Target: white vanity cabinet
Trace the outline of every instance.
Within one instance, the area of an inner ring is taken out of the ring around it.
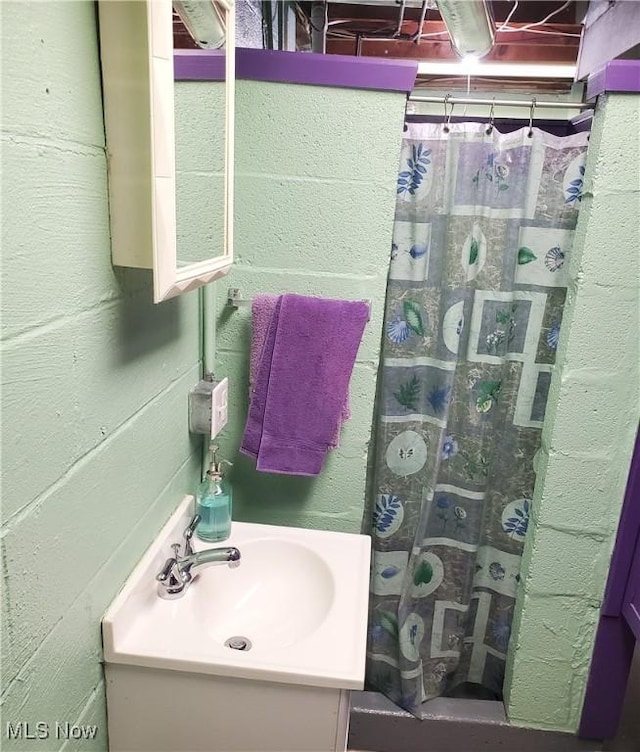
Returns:
[[[109,730],[109,752],[303,752],[345,752],[347,744],[350,690],[261,681],[106,663],[105,667]]]
[[[207,566],[206,556],[189,571],[194,577],[175,597],[169,598],[155,578],[171,561],[172,544],[180,542],[193,519],[193,497],[185,497],[107,610],[102,621],[110,752],[345,752],[348,732],[350,691],[364,687],[371,540],[368,536],[328,531],[233,521],[230,537],[222,543],[223,549],[234,548],[240,558],[214,560],[235,563]],[[212,548],[195,537],[190,540],[196,554]]]
[[[224,103],[225,115],[223,203],[223,225],[215,246],[200,262],[181,264],[177,255],[176,184],[173,41],[173,12],[171,0],[99,0],[99,18],[109,189],[112,259],[113,265],[153,269],[154,301],[159,302],[213,281],[227,273],[233,261],[233,194],[235,49],[234,44],[234,0],[198,0],[213,3],[225,27],[225,72]]]

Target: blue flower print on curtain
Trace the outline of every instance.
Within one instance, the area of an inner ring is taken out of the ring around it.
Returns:
[[[411,154],[406,160],[406,169],[401,171],[398,178],[397,193],[402,194],[408,193],[414,195],[422,182],[427,172],[427,168],[431,161],[430,156],[432,151],[424,147],[422,143],[411,147]]]
[[[508,190],[509,186],[507,180],[509,173],[509,168],[507,164],[501,164],[496,161],[496,156],[493,152],[487,155],[485,164],[480,167],[472,177],[472,183],[478,187],[482,180],[487,181],[494,184],[496,192],[504,191]]]
[[[575,202],[580,202],[582,198],[582,194],[585,170],[585,166],[581,165],[579,168],[579,177],[572,180],[567,189],[567,196],[564,202],[568,204]]]
[[[458,443],[453,435],[446,435],[443,440],[441,450],[441,460],[447,460],[455,456],[458,452]]]
[[[377,500],[373,515],[373,525],[377,534],[383,537],[392,533],[397,529],[402,521],[403,515],[403,508],[401,499],[391,494],[381,494]]]

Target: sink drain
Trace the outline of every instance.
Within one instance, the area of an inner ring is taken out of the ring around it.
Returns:
[[[225,641],[224,645],[232,649],[242,651],[247,651],[251,649],[252,645],[251,641],[247,638],[243,636],[234,636],[229,638]]]

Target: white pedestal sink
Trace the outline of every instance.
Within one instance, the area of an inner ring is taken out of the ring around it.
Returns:
[[[239,568],[222,565],[201,569],[183,597],[169,601],[158,597],[155,576],[171,553],[170,543],[179,542],[193,512],[193,497],[186,497],[150,547],[103,618],[103,629],[110,752],[178,752],[250,750],[254,752],[342,751],[346,748],[350,690],[363,688],[369,584],[370,539],[366,536],[286,527],[233,522],[231,537],[219,546],[236,546],[242,554]],[[224,643],[234,637],[245,639],[251,646],[249,650],[233,650]],[[194,550],[213,547],[194,538]]]

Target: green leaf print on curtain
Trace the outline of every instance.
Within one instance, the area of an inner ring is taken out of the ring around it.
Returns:
[[[374,541],[366,682],[420,718],[422,703],[462,685],[479,688],[480,696],[500,698],[524,540],[531,512],[536,458],[552,368],[560,335],[567,279],[564,261],[570,255],[582,186],[587,139],[586,133],[560,138],[535,129],[531,139],[526,128],[509,134],[487,133],[481,124],[454,124],[447,135],[439,124],[409,124],[402,146],[387,293],[374,462],[370,477],[372,517],[365,524]]]

